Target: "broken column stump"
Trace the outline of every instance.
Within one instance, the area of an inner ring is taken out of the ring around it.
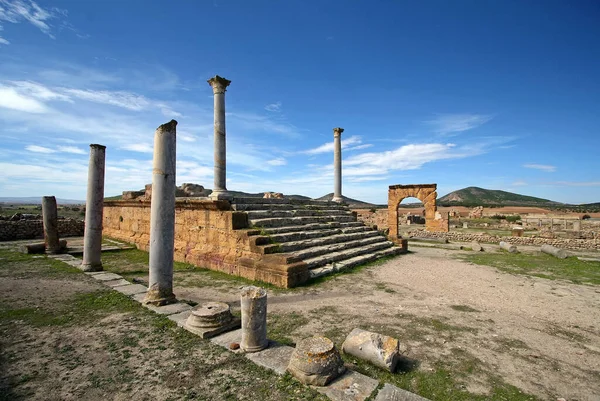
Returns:
[[[314,336],[302,340],[298,342],[295,349],[292,354],[287,370],[302,383],[311,385],[324,386],[345,372],[345,367],[338,351],[332,341],[326,337],[318,336]]]
[[[516,246],[506,242],[501,241],[499,245],[500,247],[501,248],[509,252],[510,253],[517,253],[518,251]]]
[[[60,249],[58,227],[58,218],[56,197],[52,196],[44,196],[42,199],[42,212],[44,236],[45,248],[46,253],[51,254],[56,254],[60,253]]]
[[[244,352],[256,352],[268,347],[266,316],[267,318],[267,293],[265,289],[253,286],[249,286],[244,288],[241,295],[241,314],[242,338],[240,346]]]
[[[399,341],[391,337],[357,328],[355,328],[346,338],[342,346],[342,351],[347,354],[351,355],[371,363],[390,372],[394,372],[399,359]]]
[[[193,309],[185,324],[186,328],[190,331],[200,336],[205,339],[213,337],[217,335],[240,327],[240,319],[235,317],[231,313],[230,308],[228,304],[221,302],[207,302]]]
[[[541,246],[541,252],[544,253],[549,254],[555,257],[560,259],[564,259],[568,257],[568,254],[566,250],[555,247],[551,245],[550,245],[545,244]]]
[[[20,252],[27,254],[44,254],[46,249],[46,245],[43,241],[38,243],[32,243],[23,245],[19,247]],[[65,251],[67,247],[67,240],[59,240],[59,254]]]

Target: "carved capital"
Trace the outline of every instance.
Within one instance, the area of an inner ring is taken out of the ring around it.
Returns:
[[[341,135],[344,131],[344,129],[342,128],[337,127],[333,129],[334,133],[334,137],[337,137]]]
[[[223,93],[225,92],[227,87],[230,85],[231,81],[217,75],[215,77],[211,78],[207,81],[211,86],[213,89],[213,93],[216,94]]]

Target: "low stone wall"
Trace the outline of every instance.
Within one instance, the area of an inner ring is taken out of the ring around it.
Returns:
[[[39,239],[44,237],[43,224],[43,220],[18,220],[14,221],[0,220],[0,241],[8,241],[28,239]],[[65,237],[84,236],[84,221],[73,219],[59,219],[58,222],[59,237]]]
[[[546,244],[552,245],[560,248],[578,250],[600,250],[600,240],[596,239],[572,239],[529,237],[496,236],[485,234],[475,234],[455,232],[429,232],[421,230],[408,231],[409,236],[428,238],[444,238],[450,241],[463,242],[470,242],[475,241],[485,243],[498,243],[502,241],[517,245],[525,245],[540,246]]]
[[[214,270],[255,280],[259,280],[283,287],[294,287],[308,280],[309,276],[307,266],[302,262],[296,262],[289,254],[264,254],[261,247],[256,244],[260,232],[254,229],[249,229],[246,212],[233,211],[228,201],[218,201],[178,198],[176,202],[175,225],[175,247],[174,256],[175,260]],[[104,201],[103,235],[135,244],[140,249],[148,251],[150,240],[150,202],[145,200]]]
[[[382,208],[380,209],[352,209],[353,212],[356,212],[358,220],[363,221],[366,225],[371,226],[376,225],[379,230],[384,230],[388,228],[388,208]]]

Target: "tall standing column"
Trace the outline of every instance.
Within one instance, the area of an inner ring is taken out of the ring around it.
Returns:
[[[57,204],[55,196],[44,196],[42,199],[42,212],[44,236],[45,247],[46,253],[53,254],[60,253],[60,249],[58,228]]]
[[[333,129],[334,133],[334,190],[333,201],[338,202],[343,202],[342,193],[342,171],[341,148],[341,135],[345,129],[337,127]]]
[[[88,182],[86,204],[84,242],[83,259],[81,267],[83,271],[99,271],[103,270],[101,259],[102,235],[103,213],[104,186],[105,176],[105,146],[97,144],[90,144],[90,155],[88,171]]]
[[[210,196],[213,199],[228,199],[231,195],[227,192],[226,185],[226,135],[225,112],[225,96],[226,88],[230,85],[231,81],[217,75],[207,81],[213,89],[214,97],[214,186],[213,191]]]
[[[150,237],[149,266],[149,286],[144,300],[144,304],[153,304],[157,306],[165,305],[177,301],[173,292],[173,269],[174,247],[176,172],[176,129],[177,121],[171,120],[170,122],[159,126],[155,132],[154,141],[153,170],[151,206]]]

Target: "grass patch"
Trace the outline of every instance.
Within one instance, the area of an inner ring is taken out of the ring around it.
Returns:
[[[479,310],[473,308],[467,305],[450,305],[450,309],[451,308],[458,311],[465,312],[479,312]]]
[[[476,264],[494,267],[502,271],[515,274],[519,274],[544,278],[553,280],[558,279],[567,280],[577,284],[585,284],[600,285],[600,262],[587,262],[578,260],[575,256],[564,259],[559,259],[549,255],[540,253],[532,254],[525,254],[521,253],[513,254],[506,252],[500,252],[498,253],[481,253],[456,255],[457,258]]]
[[[268,336],[269,339],[273,340],[286,345],[294,346],[295,344],[292,339],[287,336],[300,327],[308,323],[310,320],[300,313],[295,312],[284,314],[278,314],[270,313],[267,318]]]

